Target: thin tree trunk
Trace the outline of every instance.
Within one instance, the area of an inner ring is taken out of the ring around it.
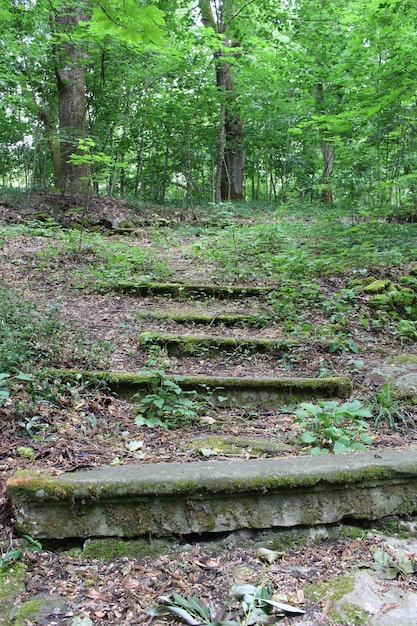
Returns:
[[[220,107],[219,141],[217,153],[216,181],[215,188],[215,201],[220,202],[224,199],[223,192],[223,185],[222,183],[224,175],[223,158],[224,153],[225,133],[225,104],[223,100],[222,101]]]
[[[169,144],[167,144],[165,149],[164,164],[163,172],[160,190],[159,200],[162,204],[165,202],[165,198],[168,178],[169,155]]]
[[[332,180],[334,156],[334,146],[326,141],[321,141],[321,148],[323,156],[323,168],[322,181],[321,202],[324,204],[332,204],[333,202]]]

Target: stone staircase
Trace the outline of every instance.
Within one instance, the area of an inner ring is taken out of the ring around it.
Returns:
[[[131,537],[157,535],[161,536],[227,532],[240,529],[287,528],[297,526],[332,524],[345,520],[373,520],[389,515],[411,514],[416,511],[417,465],[414,452],[385,451],[380,454],[369,453],[339,456],[278,458],[245,460],[142,464],[77,470],[64,473],[23,471],[17,473],[7,482],[18,532],[37,538],[56,539],[101,536]],[[196,355],[209,361],[214,354],[224,353],[233,356],[245,354],[274,355],[278,357],[293,346],[279,338],[264,339],[262,327],[245,338],[244,332],[249,319],[253,321],[253,312],[245,311],[234,316],[227,309],[227,302],[241,300],[244,310],[246,299],[262,302],[273,323],[273,312],[264,301],[270,289],[251,287],[151,283],[137,284],[121,283],[115,287],[116,291],[140,298],[158,296],[166,299],[166,309],[139,314],[138,319],[150,319],[162,329],[157,332],[145,333],[138,337],[140,349],[146,351],[151,346],[160,346],[170,355]],[[308,399],[343,398],[352,392],[352,382],[346,377],[315,378],[267,378],[230,376],[169,376],[185,390],[194,390],[210,398],[214,405],[231,406],[249,403],[272,406]],[[147,391],[150,373],[75,372],[70,370],[53,373],[65,381],[77,380],[81,373],[84,379],[103,379],[112,392],[126,398]],[[167,320],[198,327],[198,333],[165,333],[163,325]],[[204,312],[204,304],[194,313],[196,299],[218,304],[215,313]],[[175,300],[181,301],[190,300],[186,315],[175,312]],[[224,336],[212,335],[210,329],[224,323]],[[229,335],[230,329],[244,326],[239,337]]]

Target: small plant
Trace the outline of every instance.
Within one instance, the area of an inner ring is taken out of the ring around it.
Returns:
[[[193,597],[187,599],[175,593],[171,596],[161,596],[159,599],[161,603],[146,610],[147,614],[153,617],[170,614],[193,626],[246,626],[268,623],[274,611],[274,618],[288,615],[299,615],[304,614],[303,610],[285,603],[274,600],[273,589],[269,584],[257,586],[247,584],[234,589],[234,595],[240,599],[241,606],[238,615],[232,615],[226,606],[216,610],[212,602],[208,607],[200,599]]]
[[[409,342],[413,342],[417,341],[417,321],[414,321],[402,319],[397,323],[396,332],[402,343]]]
[[[203,625],[212,626],[238,626],[239,622],[228,619],[224,608],[216,611],[212,602],[208,607],[200,600],[194,597],[187,599],[175,593],[171,596],[159,596],[160,604],[151,607],[145,611],[149,615],[155,618],[161,616],[172,615],[193,626]]]
[[[400,420],[407,429],[410,423],[415,426],[412,416],[403,409],[402,403],[393,396],[391,383],[385,383],[381,388],[379,394],[375,399],[372,407],[375,414],[375,428],[378,428],[381,424],[383,420],[387,420],[390,428],[395,429],[398,427],[398,423]]]
[[[185,391],[175,382],[166,377],[163,371],[156,370],[151,373],[151,379],[149,383],[149,393],[143,397],[138,392],[132,397],[141,397],[138,407],[138,414],[135,419],[135,423],[138,427],[145,425],[149,427],[162,426],[166,428],[188,425],[196,419],[198,415],[198,405],[195,399],[196,391]],[[194,397],[193,401],[190,397]]]
[[[13,376],[8,373],[2,372],[4,373],[0,373],[0,408],[10,396],[11,390],[9,382],[15,381],[19,381],[30,382],[34,380],[34,376],[20,372],[16,375]]]
[[[391,549],[388,545],[383,549],[377,548],[374,552],[374,562],[369,566],[377,572],[379,577],[386,580],[393,580],[398,577],[405,579],[416,572],[417,568],[417,563],[414,557],[414,554],[408,554],[401,550],[397,550]]]
[[[26,417],[25,416],[24,420],[18,422],[19,426],[25,430],[27,434],[35,440],[43,440],[48,441],[52,439],[51,435],[50,437],[45,437],[45,431],[49,428],[49,424],[44,421],[45,420],[44,416],[40,415],[35,415]]]
[[[295,441],[305,446],[305,451],[314,455],[321,455],[331,452],[339,454],[366,449],[366,446],[372,444],[372,437],[368,434],[369,424],[364,418],[372,418],[372,411],[362,406],[359,400],[340,404],[336,401],[325,401],[314,404],[305,402],[300,404],[300,408],[295,411],[296,418],[302,433]]]
[[[12,564],[21,559],[23,555],[27,552],[34,552],[42,550],[42,546],[40,542],[34,539],[29,535],[22,535],[28,544],[19,548],[15,548],[11,549],[4,553],[2,552],[0,555],[0,569],[4,569],[8,567]]]
[[[332,339],[328,345],[328,351],[331,353],[338,353],[345,354],[350,352],[353,353],[358,353],[359,349],[358,345],[356,343],[353,339],[344,337],[343,336],[339,336]]]

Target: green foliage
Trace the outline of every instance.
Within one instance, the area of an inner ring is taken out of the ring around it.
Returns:
[[[102,0],[93,9],[90,21],[85,23],[90,33],[101,38],[108,36],[133,44],[154,44],[161,45],[164,41],[164,12],[155,5],[138,4],[133,0],[126,0],[122,3],[116,0]]]
[[[415,424],[411,414],[404,408],[404,404],[393,395],[392,383],[385,383],[381,388],[379,393],[375,398],[372,404],[372,410],[375,416],[375,428],[377,428],[386,420],[390,428],[397,429],[399,424],[402,424],[406,429],[411,425],[415,428]]]
[[[316,455],[320,455],[330,453],[339,454],[366,449],[366,446],[372,444],[372,438],[369,434],[369,423],[364,419],[372,417],[372,412],[363,406],[358,399],[341,404],[336,401],[325,401],[314,404],[306,402],[300,404],[300,408],[295,411],[296,419],[302,434],[296,439],[297,443],[301,444],[306,452]]]
[[[95,141],[88,137],[79,139],[77,147],[78,151],[77,153],[72,153],[69,158],[69,162],[75,165],[87,164],[90,166],[91,178],[94,183],[103,183],[110,174],[116,168],[122,168],[127,166],[127,163],[120,162],[116,162],[114,158],[102,151],[97,151]]]
[[[234,588],[234,595],[240,599],[240,610],[231,612],[225,606],[217,611],[212,603],[208,606],[196,597],[184,598],[175,592],[172,596],[159,596],[160,604],[147,609],[146,613],[152,617],[171,615],[192,626],[247,626],[268,623],[273,618],[298,615],[304,614],[303,610],[273,599],[273,588],[269,585],[256,586],[248,584]]]
[[[316,215],[307,217],[292,208],[283,219],[256,225],[240,225],[239,229],[229,226],[220,231],[204,234],[200,237],[195,255],[206,259],[213,267],[213,275],[217,281],[250,280],[276,281],[278,276],[283,285],[277,295],[277,309],[280,313],[279,304],[281,295],[284,299],[284,314],[291,311],[290,303],[291,297],[305,297],[311,302],[313,294],[304,290],[302,296],[297,294],[298,283],[316,276],[346,274],[347,269],[358,271],[371,266],[402,263],[407,259],[417,259],[414,243],[417,230],[417,224],[403,225],[381,222],[359,224],[352,227],[346,224],[347,212],[322,210]],[[352,302],[347,293],[342,298],[341,306],[349,307]],[[317,295],[322,298],[320,290],[316,289]]]
[[[19,381],[23,382],[34,381],[34,376],[27,374],[22,373],[24,372],[20,372],[13,376],[7,373],[0,373],[0,407],[4,405],[5,401],[9,398],[11,391],[11,387],[9,383],[15,381]]]
[[[407,320],[402,319],[397,322],[396,327],[395,333],[400,339],[402,343],[413,342],[417,342],[417,321]]]
[[[48,312],[43,313],[32,302],[25,300],[18,292],[0,286],[0,371],[6,374],[31,371],[35,368],[57,364],[61,362],[66,344],[72,344],[72,361],[74,366],[81,365],[96,366],[104,361],[106,357],[107,345],[95,343],[92,351],[93,345],[84,338],[82,331],[74,330],[59,321],[59,309],[54,303]]]
[[[88,288],[97,291],[107,291],[121,282],[140,280],[141,281],[166,278],[170,272],[165,261],[159,259],[134,243],[122,242],[109,239],[97,233],[83,231],[81,237],[79,230],[63,230],[58,233],[57,241],[38,253],[40,270],[45,265],[50,266],[54,262],[59,266],[60,259],[65,259],[66,263],[65,282],[72,279],[76,288]],[[74,264],[73,271],[69,271],[68,264],[71,260]],[[56,273],[56,279],[59,280],[59,267]]]
[[[161,426],[165,428],[187,426],[197,419],[199,405],[196,400],[196,391],[185,391],[175,382],[166,377],[163,371],[156,370],[151,373],[151,379],[149,383],[149,393],[142,397],[140,393],[135,394],[133,398],[137,397],[141,398],[137,406],[138,414],[135,419],[135,424],[139,427],[145,425],[149,427]]]
[[[2,552],[0,556],[0,569],[4,569],[8,567],[17,561],[21,559],[23,555],[27,552],[36,552],[42,550],[42,546],[40,542],[34,539],[29,535],[23,535],[23,537],[26,541],[25,545],[21,547],[11,549],[4,553]]]
[[[0,286],[0,370],[6,373],[14,371],[26,370],[35,366],[52,362],[56,360],[60,351],[62,338],[60,334],[62,327],[58,320],[58,311],[56,307],[52,306],[49,312],[44,315],[38,312],[35,305],[25,300],[18,294],[11,290]]]

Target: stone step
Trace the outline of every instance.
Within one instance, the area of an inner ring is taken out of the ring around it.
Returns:
[[[17,532],[39,539],[63,539],[67,538],[164,536],[227,532],[242,529],[285,528],[332,524],[345,520],[374,520],[393,515],[411,515],[417,511],[417,464],[415,448],[404,451],[390,450],[349,455],[276,459],[169,463],[98,467],[55,475],[54,469],[41,472],[26,470],[15,473],[6,484]]]
[[[267,378],[204,376],[186,376],[166,375],[169,379],[174,381],[185,391],[196,391],[214,404],[224,406],[236,406],[255,405],[274,406],[308,399],[323,398],[344,398],[352,392],[352,381],[344,376],[339,376],[323,378]],[[152,372],[122,373],[99,371],[67,370],[51,370],[46,374],[49,377],[73,384],[82,380],[97,383],[103,382],[111,392],[121,397],[130,398],[135,394],[148,393],[153,377]]]
[[[183,324],[209,326],[246,327],[254,327],[258,328],[263,327],[273,322],[273,315],[267,315],[260,313],[247,314],[241,313],[221,313],[215,314],[211,313],[185,312],[171,310],[161,311],[141,311],[136,313],[136,318],[157,321],[171,321],[179,324]]]
[[[300,344],[297,340],[284,338],[276,339],[264,339],[248,337],[223,337],[207,335],[202,336],[187,334],[182,335],[156,332],[144,332],[139,335],[139,346],[143,347],[158,346],[165,349],[169,356],[173,356],[192,355],[202,357],[217,355],[221,353],[240,355],[259,354],[272,354],[279,355],[287,352]]]
[[[135,296],[162,296],[180,299],[213,298],[220,300],[234,300],[244,298],[264,298],[274,289],[271,287],[262,287],[239,285],[234,285],[220,286],[213,284],[198,284],[180,283],[134,282],[120,281],[112,286],[113,291],[119,292]]]

